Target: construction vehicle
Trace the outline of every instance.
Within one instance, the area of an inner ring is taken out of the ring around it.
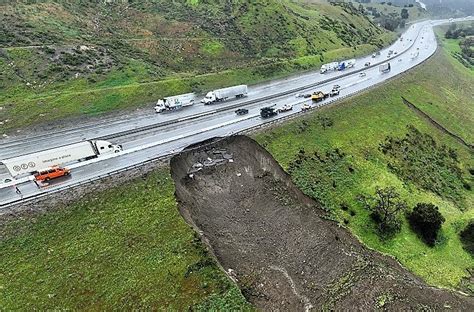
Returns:
[[[214,90],[207,93],[205,97],[201,102],[202,102],[206,105],[216,102],[224,101],[231,97],[240,98],[246,96],[248,93],[248,89],[247,85],[240,85],[236,86]]]
[[[280,113],[290,111],[293,109],[293,105],[289,104],[286,104],[281,107],[277,109],[277,112]]]
[[[321,66],[320,71],[321,74],[325,73],[329,71],[333,71],[337,70],[339,63],[337,62],[331,62],[333,63],[324,64]]]
[[[390,71],[391,70],[391,66],[390,63],[384,63],[379,66],[379,70],[381,73],[385,73]]]
[[[272,105],[272,106],[261,108],[260,114],[263,119],[268,118],[276,116],[278,113],[278,111],[273,107],[276,105]]]
[[[158,100],[154,109],[156,113],[161,113],[167,111],[179,110],[180,109],[184,107],[193,105],[196,97],[197,96],[193,93],[189,93],[185,94],[168,97],[166,97]]]
[[[96,158],[102,155],[117,153],[122,151],[122,145],[115,145],[107,141],[101,140],[91,140],[53,148],[33,153],[2,160],[0,162],[4,164],[12,177],[16,177],[21,175],[33,173],[49,169],[55,166],[60,166],[69,163]]]
[[[315,102],[319,102],[329,97],[329,94],[327,94],[321,91],[317,91],[313,93],[311,97],[311,100]]]

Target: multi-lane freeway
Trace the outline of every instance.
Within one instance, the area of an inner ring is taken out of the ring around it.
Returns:
[[[53,182],[48,186],[39,188],[27,178],[0,185],[0,207],[4,208],[20,200],[26,200],[54,192],[75,185],[160,157],[178,152],[188,145],[216,136],[227,136],[301,113],[302,104],[309,104],[315,107],[332,103],[381,83],[410,69],[426,60],[436,52],[437,45],[432,26],[450,22],[446,20],[419,22],[409,27],[399,40],[389,47],[382,50],[380,55],[376,57],[368,56],[358,59],[355,67],[344,71],[321,74],[316,71],[249,87],[248,97],[207,106],[199,104],[177,111],[164,114],[154,114],[152,107],[149,114],[130,118],[107,119],[99,123],[96,121],[48,133],[41,133],[27,137],[11,137],[0,141],[0,160],[35,152],[50,147],[78,142],[87,139],[103,138],[123,146],[123,152],[68,166],[72,171],[71,177]],[[299,94],[322,90],[328,93],[336,83],[341,86],[341,94],[316,104],[312,103],[310,99],[299,97]],[[295,105],[292,111],[282,113],[270,119],[261,119],[259,114],[260,108],[275,104],[280,107],[287,103]],[[380,73],[378,63],[391,62],[391,71],[387,73]],[[250,110],[248,115],[238,116],[234,113],[236,107],[244,107]],[[7,176],[6,170],[0,166],[0,181]],[[389,50],[397,51],[389,57]],[[370,67],[363,66],[368,62],[372,63]],[[455,21],[472,19],[464,18]]]

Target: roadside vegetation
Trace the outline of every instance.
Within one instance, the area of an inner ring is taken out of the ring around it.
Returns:
[[[0,230],[0,306],[2,310],[34,309],[45,310],[71,310],[152,309],[165,306],[171,310],[244,310],[250,308],[238,288],[218,267],[194,232],[181,218],[176,205],[173,182],[167,168],[156,170],[146,176],[97,194],[91,195],[68,207],[56,207],[56,211],[8,223]]]
[[[465,292],[474,290],[472,282],[467,281],[474,262],[468,251],[473,242],[467,225],[474,218],[473,167],[473,150],[457,141],[435,126],[432,122],[404,104],[402,95],[444,127],[472,143],[474,130],[473,98],[474,86],[470,69],[456,65],[446,51],[441,50],[424,65],[387,84],[283,125],[276,126],[255,135],[256,139],[268,149],[282,166],[288,171],[299,188],[306,194],[319,201],[332,216],[344,224],[368,246],[384,253],[392,255],[406,267],[432,285],[454,288],[462,288]]]
[[[301,71],[318,68],[322,63],[367,54],[393,41],[396,36],[371,22],[351,4],[332,4],[325,3],[303,4],[299,2],[262,0],[257,2],[239,1],[212,3],[200,1],[160,1],[151,2],[129,1],[118,1],[110,3],[44,1],[40,3],[16,3],[0,5],[0,86],[0,134],[19,128],[68,118],[100,114],[114,110],[145,106],[164,96],[193,91],[199,93],[213,88],[244,83],[250,84]]]

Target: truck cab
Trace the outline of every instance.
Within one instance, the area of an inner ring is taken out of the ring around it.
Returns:
[[[99,155],[110,154],[121,152],[123,150],[121,145],[119,145],[111,144],[110,142],[101,140],[97,140],[96,142],[95,140],[95,146]]]
[[[206,94],[207,95],[203,98],[202,102],[206,105],[207,105],[216,101],[217,100],[216,95],[213,91],[211,91]]]

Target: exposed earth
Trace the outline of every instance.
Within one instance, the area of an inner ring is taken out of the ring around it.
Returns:
[[[242,135],[194,145],[171,160],[171,167],[181,214],[198,231],[228,275],[237,282],[246,298],[260,310],[308,310],[312,309],[363,310],[386,309],[395,310],[418,309],[435,309],[474,310],[474,298],[446,290],[430,287],[402,267],[393,259],[366,248],[347,230],[331,220],[318,204],[303,194],[295,187],[290,178],[267,151],[250,138]]]

